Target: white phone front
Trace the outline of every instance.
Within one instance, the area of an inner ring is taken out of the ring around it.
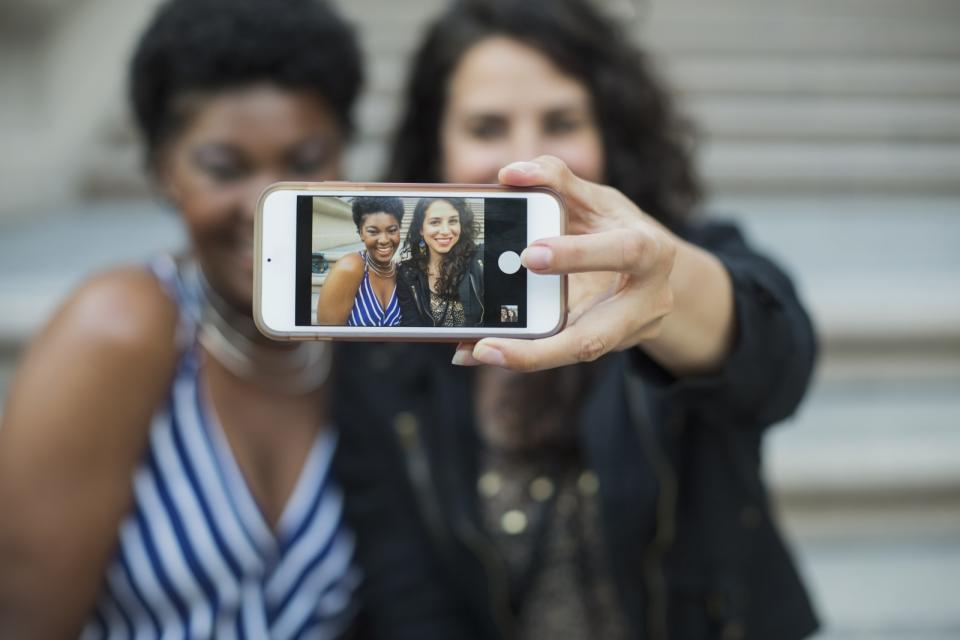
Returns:
[[[532,274],[520,263],[520,253],[534,240],[564,234],[565,218],[561,199],[549,189],[517,189],[493,186],[353,183],[277,184],[263,191],[256,215],[254,273],[254,316],[260,330],[269,337],[282,340],[313,339],[420,340],[453,341],[491,336],[536,338],[550,335],[562,329],[566,313],[564,276]]]

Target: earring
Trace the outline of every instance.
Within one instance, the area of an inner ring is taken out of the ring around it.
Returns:
[[[421,237],[418,244],[419,248],[422,250],[426,247],[425,242],[423,238]]]

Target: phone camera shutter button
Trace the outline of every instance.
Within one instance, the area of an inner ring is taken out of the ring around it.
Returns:
[[[513,251],[505,251],[498,257],[498,266],[503,273],[510,275],[517,273],[522,265],[520,255]]]

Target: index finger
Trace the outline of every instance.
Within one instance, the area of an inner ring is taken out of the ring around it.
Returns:
[[[521,255],[523,265],[532,271],[542,274],[564,274],[584,272],[609,271],[639,275],[645,273],[659,251],[659,243],[655,237],[638,229],[626,228],[583,235],[538,239],[526,248]]]
[[[512,163],[499,170],[498,179],[502,185],[523,187],[540,186],[551,188],[556,191],[566,200],[572,200],[578,203],[595,201],[602,191],[600,186],[576,176],[562,160],[553,156],[544,155],[529,161]]]

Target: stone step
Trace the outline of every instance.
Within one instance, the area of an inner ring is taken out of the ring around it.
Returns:
[[[146,174],[143,155],[139,143],[130,140],[117,141],[88,155],[84,169],[85,175],[79,194],[86,200],[122,200],[143,198],[150,196],[151,186]]]
[[[790,21],[802,18],[826,20],[841,19],[872,20],[882,18],[893,20],[927,19],[937,21],[960,21],[960,9],[954,0],[916,0],[906,4],[899,0],[806,0],[802,3],[791,0],[688,0],[597,0],[593,2],[624,22],[641,21],[650,17],[693,18],[707,18],[713,20],[731,17]],[[405,0],[401,2],[385,3],[380,0],[337,0],[336,5],[355,22],[391,22],[398,25],[429,20],[449,3],[444,0]]]
[[[861,371],[860,378],[843,383],[831,382],[824,368],[851,365],[830,352],[821,368],[821,377],[795,418],[774,430],[767,442],[766,453],[767,472],[772,485],[783,500],[810,504],[848,501],[853,497],[875,496],[890,501],[909,501],[911,496],[948,494],[960,497],[960,431],[956,428],[960,405],[960,343],[955,343],[949,356],[897,354],[884,360],[870,358],[870,366],[892,372],[907,368],[921,373],[912,379],[886,380],[871,379],[871,373]]]
[[[960,65],[955,58],[914,58],[891,56],[839,57],[826,61],[820,58],[789,55],[762,55],[716,52],[712,55],[663,52],[656,58],[670,84],[683,94],[697,96],[743,96],[748,99],[767,96],[828,96],[832,98],[929,99],[946,98],[951,100],[960,97]],[[405,49],[402,53],[377,51],[368,56],[367,88],[379,96],[391,96],[403,88],[409,63],[408,53]]]
[[[798,16],[817,16],[826,18],[841,17],[853,18],[882,16],[899,19],[914,18],[921,16],[936,19],[960,19],[960,6],[953,0],[917,0],[907,3],[896,0],[805,0],[799,3],[792,0],[712,0],[708,2],[701,0],[650,0],[639,4],[648,7],[650,11],[686,15],[717,16],[730,15],[753,16],[780,16],[786,19]],[[634,2],[632,0],[601,0],[601,4],[613,7]],[[361,4],[371,4],[376,0],[351,0]]]
[[[748,99],[765,96],[827,97],[832,99],[851,98],[874,98],[885,100],[935,99],[939,98],[954,99],[960,97],[960,63],[953,57],[937,57],[914,58],[890,55],[862,57],[837,56],[827,61],[815,56],[769,55],[760,56],[718,52],[710,56],[665,53],[659,57],[664,66],[664,74],[682,93],[694,95],[742,95]]]
[[[802,573],[812,593],[823,629],[810,640],[956,640],[960,635],[960,615],[956,594],[960,592],[960,529],[955,525],[946,533],[924,529],[925,522],[920,520],[908,532],[898,535],[882,535],[882,531],[871,530],[868,523],[849,536],[809,540],[801,537],[794,545]],[[901,524],[916,514],[906,511],[874,524],[879,527]]]
[[[911,58],[955,58],[960,55],[960,40],[956,36],[958,20],[954,19],[940,21],[920,18],[889,19],[885,16],[874,19],[867,16],[827,20],[810,16],[762,18],[735,16],[725,19],[697,15],[681,19],[655,19],[637,29],[639,38],[654,51],[675,55],[696,53],[707,56],[718,54],[795,55],[829,64],[831,60],[872,56],[901,56]]]
[[[960,40],[955,36],[960,18],[954,16],[926,15],[919,11],[908,16],[890,15],[877,10],[846,16],[826,17],[806,8],[794,13],[747,13],[731,11],[720,15],[712,15],[706,11],[692,11],[679,15],[663,12],[657,7],[648,18],[629,23],[629,31],[650,49],[663,55],[698,54],[708,56],[728,54],[793,55],[826,62],[833,58],[850,58],[874,56],[902,56],[910,58],[939,58],[960,56]],[[406,55],[419,40],[428,15],[414,10],[401,15],[371,14],[363,16],[361,36],[366,52]]]
[[[706,144],[701,155],[701,165],[708,180],[717,193],[829,193],[931,195],[960,195],[960,154],[955,144],[866,142],[860,143],[798,142],[749,142]]]
[[[695,96],[683,101],[695,122],[701,122],[709,138],[718,142],[741,140],[761,140],[773,142],[818,141],[833,143],[858,142],[912,143],[917,142],[940,143],[960,143],[960,100],[883,100],[875,98],[846,98],[823,94],[809,97],[774,97],[741,95],[721,97],[711,96]]]
[[[743,194],[713,199],[707,206],[718,217],[732,217],[760,249],[772,255],[791,272],[825,339],[831,347],[856,343],[868,350],[884,343],[916,344],[920,342],[954,344],[960,341],[960,219],[960,197],[943,197],[898,195],[865,197],[816,195],[787,197],[782,193],[771,197]]]

